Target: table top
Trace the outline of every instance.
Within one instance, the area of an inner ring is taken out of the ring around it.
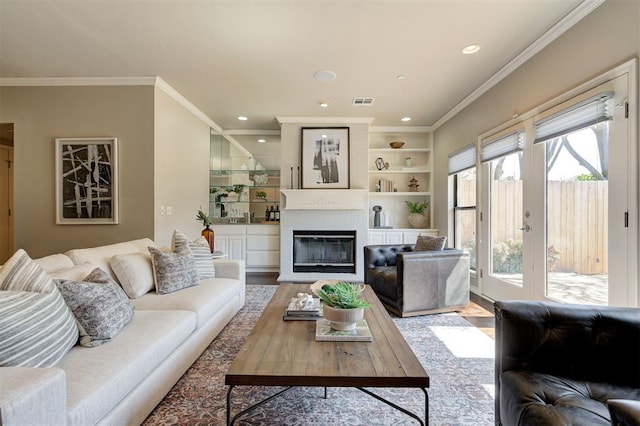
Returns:
[[[310,292],[308,284],[280,284],[277,290],[227,372],[225,378],[225,384],[230,385],[363,387],[429,387],[429,377],[426,372],[370,286],[366,286],[362,296],[371,303],[371,308],[365,309],[365,317],[373,337],[373,342],[315,341],[315,321],[283,321],[283,314],[291,299],[299,292]]]

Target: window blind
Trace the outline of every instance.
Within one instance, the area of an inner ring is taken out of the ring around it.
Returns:
[[[608,100],[613,97],[614,92],[604,92],[595,96],[578,103],[570,107],[542,119],[534,123],[535,133],[535,138],[534,143],[542,142],[605,121],[612,119]]]
[[[448,165],[449,175],[457,173],[475,167],[476,163],[476,144],[471,144],[456,151],[448,155]]]
[[[521,151],[523,148],[523,135],[522,131],[517,131],[485,144],[481,148],[480,158],[483,163],[496,159],[515,152]]]

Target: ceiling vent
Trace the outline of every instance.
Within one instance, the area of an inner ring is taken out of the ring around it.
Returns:
[[[366,97],[357,97],[353,99],[353,106],[370,106],[374,103],[374,98]]]

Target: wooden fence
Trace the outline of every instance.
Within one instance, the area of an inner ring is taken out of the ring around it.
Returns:
[[[548,213],[547,222],[548,226],[547,245],[558,251],[558,259],[555,264],[555,272],[573,272],[586,275],[608,273],[608,234],[607,230],[608,218],[607,200],[608,196],[608,181],[551,181],[547,187]],[[494,242],[511,240],[522,241],[522,220],[523,216],[521,200],[522,196],[522,181],[505,181],[492,181],[492,189]],[[462,181],[461,183],[473,185],[475,183]],[[463,229],[470,229],[464,226],[472,224],[463,224]]]

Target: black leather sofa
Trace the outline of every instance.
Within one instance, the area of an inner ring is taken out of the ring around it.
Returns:
[[[640,309],[581,305],[571,305],[548,302],[520,301],[495,302],[495,417],[497,425],[535,426],[640,424],[640,413],[637,409],[640,398]]]
[[[461,250],[448,248],[434,251],[413,251],[415,245],[389,244],[387,245],[370,245],[364,247],[364,267],[365,283],[370,285],[388,311],[402,317],[457,310],[463,309],[469,302],[469,254]]]

